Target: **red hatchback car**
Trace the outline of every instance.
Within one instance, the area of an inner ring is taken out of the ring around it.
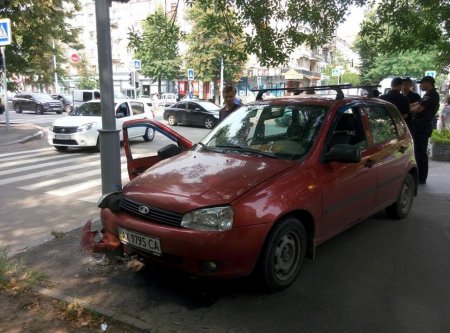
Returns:
[[[417,169],[414,157],[412,138],[400,113],[393,105],[374,98],[360,97],[344,97],[338,86],[336,98],[310,94],[258,100],[235,111],[217,126],[201,141],[194,145],[168,127],[154,120],[137,120],[124,123],[124,141],[131,181],[118,193],[104,195],[99,202],[103,227],[103,240],[95,242],[87,224],[83,237],[85,245],[94,250],[123,246],[126,253],[136,253],[158,262],[177,267],[186,272],[202,277],[236,277],[257,273],[265,286],[273,292],[291,285],[299,272],[305,255],[313,256],[316,246],[384,208],[393,218],[403,218],[409,213],[417,190]],[[140,151],[142,144],[153,146],[157,138],[151,143],[134,143],[127,140],[127,131],[140,126],[153,128],[166,143],[174,142],[158,150]]]

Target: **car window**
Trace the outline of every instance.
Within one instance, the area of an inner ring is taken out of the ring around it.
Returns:
[[[298,104],[278,106],[259,104],[243,106],[231,114],[220,123],[202,142],[208,148],[223,148],[226,152],[228,147],[237,147],[241,149],[236,153],[249,153],[249,148],[254,152],[270,154],[277,158],[284,159],[299,159],[308,152],[314,143],[318,132],[328,111],[328,107],[313,105],[302,105]]]
[[[393,119],[391,115],[385,107],[381,105],[367,105],[368,112],[367,113],[374,143],[376,144],[381,143],[392,140],[397,138],[397,130]]]
[[[358,146],[362,148],[367,146],[367,141],[366,137],[364,133],[364,127],[361,118],[359,107],[355,106],[344,106],[336,115],[336,117],[332,127],[331,135],[329,136],[328,147],[330,148],[337,144],[343,144],[354,145]]]
[[[101,116],[101,104],[99,103],[85,103],[70,113],[70,116]]]
[[[175,103],[175,108],[184,109],[186,109],[186,103],[184,102],[180,102],[176,104]]]
[[[200,108],[197,104],[190,102],[188,104],[188,109],[192,111],[193,111],[197,108]]]
[[[130,115],[128,105],[126,102],[122,102],[117,109],[116,113],[116,117],[122,117],[120,118],[126,117]]]
[[[144,105],[143,103],[135,102],[130,102],[133,114],[134,115],[143,114],[145,112]]]

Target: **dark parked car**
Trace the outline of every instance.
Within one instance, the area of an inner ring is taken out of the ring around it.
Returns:
[[[51,96],[56,99],[57,99],[62,102],[64,111],[69,113],[70,112],[73,110],[73,100],[72,95],[66,94],[55,94]]]
[[[13,99],[13,107],[16,113],[21,113],[24,111],[32,111],[38,114],[42,114],[45,112],[55,112],[58,114],[62,114],[63,110],[63,104],[59,100],[55,100],[51,95],[43,93],[17,93]]]
[[[124,123],[124,146],[131,181],[119,192],[104,195],[100,201],[103,239],[96,242],[87,222],[83,236],[83,245],[96,250],[112,249],[122,246],[127,255],[138,254],[150,260],[174,267],[194,275],[211,278],[244,276],[254,273],[269,290],[274,291],[285,288],[294,282],[300,271],[305,256],[314,257],[316,247],[350,227],[385,209],[388,216],[399,219],[409,215],[417,189],[417,172],[412,137],[400,112],[391,104],[375,98],[344,96],[339,87],[335,99],[324,97],[291,96],[268,99],[259,99],[238,109],[216,126],[203,140],[194,145],[170,128],[153,120],[137,120]],[[134,155],[127,136],[127,131],[134,131],[138,127],[151,128],[165,135],[174,143],[158,150],[151,149],[148,156]],[[276,121],[285,117],[292,118],[281,125]],[[401,234],[398,223],[390,231]],[[382,228],[389,228],[389,224],[383,224]]]
[[[208,129],[212,129],[219,121],[219,113],[220,107],[213,103],[207,101],[193,100],[182,100],[169,107],[166,107],[163,116],[169,125],[173,126],[178,124],[182,124],[199,126],[203,126]]]

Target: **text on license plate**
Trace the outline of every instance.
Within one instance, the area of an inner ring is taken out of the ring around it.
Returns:
[[[55,139],[69,140],[71,139],[71,135],[69,134],[55,134]]]
[[[161,249],[160,242],[159,238],[144,235],[125,229],[118,227],[119,238],[121,242],[130,244],[137,247],[151,252],[157,255],[161,255]]]

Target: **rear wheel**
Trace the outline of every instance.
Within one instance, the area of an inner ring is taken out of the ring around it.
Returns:
[[[414,179],[411,174],[407,174],[403,184],[399,195],[395,203],[388,207],[386,209],[387,214],[392,217],[397,219],[401,219],[407,216],[411,209],[415,193],[415,183]]]
[[[97,151],[100,152],[100,137],[98,137],[95,148],[96,148]]]
[[[15,107],[15,112],[19,114],[22,113],[22,109],[21,109],[20,105],[16,104]]]
[[[68,146],[54,146],[55,149],[59,151],[66,151],[68,150]]]
[[[149,142],[153,141],[155,134],[155,132],[153,128],[147,128],[143,137],[143,138],[145,142]]]
[[[281,290],[292,284],[300,271],[306,250],[306,232],[301,222],[295,218],[290,217],[282,220],[276,223],[266,239],[262,252],[259,259],[259,271],[261,279],[264,285],[269,291],[273,292]]]
[[[204,127],[208,129],[212,129],[213,128],[215,123],[213,118],[209,117],[207,117],[204,121]]]
[[[176,119],[174,115],[172,114],[171,113],[168,117],[168,123],[170,126],[174,126],[177,125]]]
[[[68,113],[71,112],[71,107],[68,103],[64,108],[64,111]]]
[[[43,109],[41,105],[37,105],[36,108],[35,112],[40,115],[44,113]]]

